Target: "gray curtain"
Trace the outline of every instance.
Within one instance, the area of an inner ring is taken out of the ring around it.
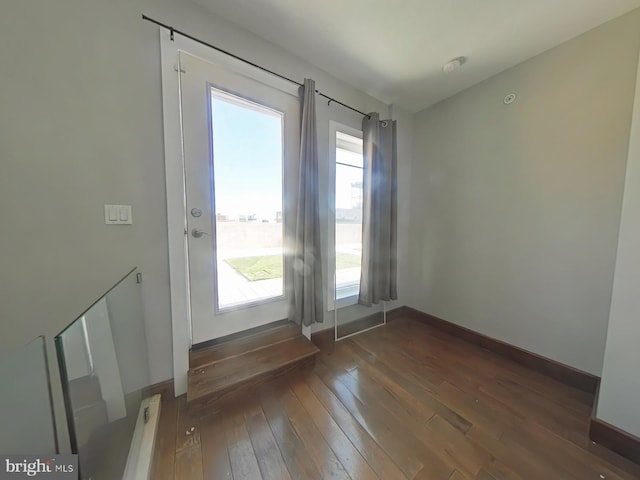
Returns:
[[[317,139],[315,93],[315,81],[306,78],[300,90],[301,100],[301,123],[300,160],[298,184],[297,211],[295,221],[295,233],[293,259],[293,289],[290,307],[289,320],[309,326],[314,323],[323,321],[324,307],[322,264],[320,237],[319,194]]]
[[[379,302],[397,299],[397,191],[396,122],[389,120],[379,121],[379,113],[370,113],[363,121],[363,153],[364,157],[363,202],[363,238],[362,265],[359,298],[358,302],[363,305],[370,306]]]

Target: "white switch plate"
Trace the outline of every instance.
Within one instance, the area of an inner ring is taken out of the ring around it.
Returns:
[[[129,225],[133,223],[132,218],[132,207],[129,205],[105,205],[105,224],[110,225]]]

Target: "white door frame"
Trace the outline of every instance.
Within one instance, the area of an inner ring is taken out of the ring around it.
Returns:
[[[170,287],[173,357],[174,390],[176,396],[186,393],[189,364],[189,350],[192,344],[190,311],[186,217],[186,194],[180,98],[179,52],[182,51],[246,76],[293,95],[298,95],[298,86],[276,76],[258,69],[241,61],[168,30],[161,28],[160,32],[165,160]]]

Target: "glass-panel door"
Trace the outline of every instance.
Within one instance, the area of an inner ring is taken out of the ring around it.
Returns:
[[[287,286],[289,263],[285,255],[290,229],[291,211],[295,181],[299,107],[297,97],[253,79],[230,71],[181,52],[181,85],[187,210],[186,222],[193,343],[199,343],[286,318],[288,313]]]

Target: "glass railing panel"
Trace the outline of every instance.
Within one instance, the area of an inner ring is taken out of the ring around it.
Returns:
[[[56,437],[51,397],[49,374],[44,341],[43,337],[39,337],[1,362],[0,367],[0,425],[0,453],[5,454],[50,454],[57,453]]]
[[[82,478],[96,480],[122,478],[142,398],[142,390],[149,385],[149,366],[140,292],[136,271],[132,271],[57,337],[56,342],[69,424],[72,449],[79,454],[80,473]]]

